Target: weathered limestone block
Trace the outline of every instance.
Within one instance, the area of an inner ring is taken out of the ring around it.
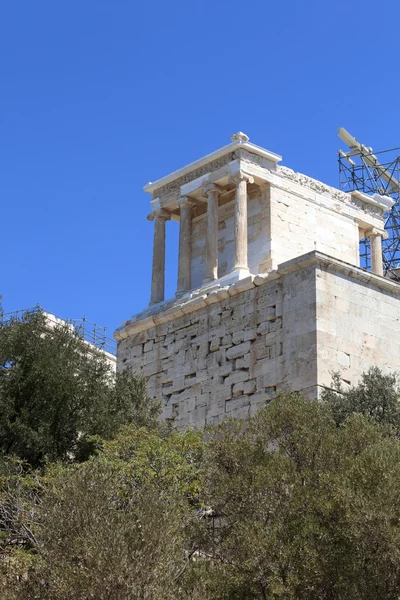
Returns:
[[[222,345],[225,347],[229,347],[232,343],[232,334],[225,334],[222,339]]]
[[[234,397],[239,395],[243,395],[244,391],[244,383],[242,380],[241,382],[235,383],[232,387],[232,396]]]
[[[250,406],[250,401],[248,396],[242,395],[240,396],[232,399],[226,402],[225,408],[228,413],[235,410]]]
[[[243,389],[244,394],[250,395],[255,393],[257,388],[257,383],[256,379],[251,379],[251,380],[244,382]]]
[[[208,393],[204,393],[196,395],[195,398],[195,409],[206,406],[209,404],[209,391]]]
[[[242,357],[235,360],[235,369],[237,370],[239,369],[250,368],[250,367],[252,363],[252,356],[250,352]]]
[[[225,377],[229,375],[233,370],[235,365],[234,365],[233,361],[227,361],[223,363],[219,367],[218,371],[218,375],[222,377]]]
[[[240,329],[241,330],[234,331],[232,335],[232,343],[235,344],[240,344],[244,339],[244,331]]]
[[[248,341],[235,346],[234,346],[230,348],[226,351],[226,358],[230,360],[233,359],[240,357],[249,352],[251,344],[251,343],[252,342]]]
[[[216,337],[212,339],[210,343],[210,352],[214,352],[220,349],[220,338],[218,337]]]
[[[236,383],[245,381],[249,379],[249,369],[240,369],[232,372],[224,381],[225,385],[231,385]]]
[[[254,328],[254,327],[250,328],[246,328],[248,329],[244,330],[243,335],[244,341],[252,341],[256,339],[257,337],[257,333]]]

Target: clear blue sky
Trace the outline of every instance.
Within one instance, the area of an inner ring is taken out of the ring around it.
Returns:
[[[283,164],[333,185],[338,185],[337,150],[341,145],[335,130],[341,125],[376,150],[400,145],[399,104],[399,41],[400,4],[399,0],[248,0],[162,1],[26,0],[3,2],[0,11],[0,151],[1,243],[2,247],[1,290],[6,311],[39,304],[60,315],[71,318],[85,316],[113,330],[117,325],[149,304],[153,226],[146,221],[150,197],[141,190],[146,182],[155,180],[229,142],[230,135],[239,130],[246,132],[251,141],[283,155]],[[167,294],[175,292],[176,224],[168,223]]]

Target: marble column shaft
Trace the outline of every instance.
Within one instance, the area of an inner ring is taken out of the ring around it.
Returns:
[[[164,301],[165,285],[165,234],[166,220],[170,220],[170,213],[165,210],[161,209],[156,211],[149,216],[149,220],[154,220],[154,235],[153,254],[152,273],[151,296],[150,304],[154,304]]]
[[[180,221],[179,244],[178,271],[178,279],[176,296],[178,297],[183,295],[191,289],[191,248],[192,226],[192,208],[195,204],[195,202],[189,198],[185,197],[180,200]]]
[[[386,239],[387,235],[386,232],[378,230],[374,228],[367,232],[366,231],[366,235],[370,240],[371,264],[371,271],[378,275],[383,276],[384,272],[383,271],[382,243],[382,236]]]
[[[222,190],[215,184],[210,184],[205,187],[203,193],[208,197],[207,210],[206,248],[206,276],[204,282],[210,282],[218,278],[218,198]]]
[[[231,179],[236,183],[235,211],[234,212],[234,265],[232,271],[239,270],[248,270],[248,246],[247,203],[247,184],[255,182],[253,178],[241,172],[240,172]]]

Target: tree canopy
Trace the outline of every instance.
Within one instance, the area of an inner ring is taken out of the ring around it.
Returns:
[[[135,379],[128,371],[115,377],[103,357],[66,326],[49,327],[40,311],[0,325],[0,589],[3,600],[112,600],[340,600],[400,600],[400,483],[399,390],[396,377],[371,368],[356,386],[344,387],[336,375],[331,389],[324,391],[322,401],[311,401],[290,393],[280,395],[248,421],[228,420],[203,432],[187,430],[184,434],[158,424],[159,404],[147,398],[143,381]]]
[[[321,400],[329,405],[336,422],[341,425],[349,415],[361,413],[378,422],[400,429],[400,389],[397,373],[384,374],[378,367],[371,367],[368,371],[362,374],[360,382],[352,386],[344,386],[338,373],[334,374],[332,387],[324,390]]]
[[[254,417],[248,425],[238,422],[227,422],[211,432],[205,451],[207,466],[203,491],[205,503],[211,505],[218,521],[217,532],[206,529],[203,546],[222,570],[219,580],[212,577],[209,582],[209,597],[222,597],[221,586],[232,580],[232,589],[226,597],[307,600],[322,599],[357,600],[373,598],[398,599],[400,586],[400,497],[400,446],[397,438],[388,436],[386,430],[362,414],[351,416],[338,428],[328,406],[315,401],[307,401],[295,395],[282,395]]]
[[[30,544],[28,565],[14,549],[5,552],[7,568],[3,583],[9,599],[49,598],[63,600],[73,596],[80,599],[203,600],[219,598],[227,600],[331,600],[398,600],[400,585],[400,444],[395,432],[363,414],[352,414],[338,427],[328,404],[305,400],[293,393],[279,396],[247,423],[231,420],[210,429],[204,435],[200,432],[168,433],[131,426],[123,428],[115,440],[100,443],[95,454],[86,463],[48,469],[46,476],[20,491],[27,521],[36,541]],[[18,565],[29,573],[21,579],[12,576]],[[22,525],[16,518],[15,531]]]
[[[80,465],[74,465],[48,474],[45,494],[36,504],[35,515],[38,525],[36,529],[38,538],[37,559],[30,577],[20,585],[19,592],[23,598],[70,599],[72,589],[74,598],[119,599],[136,599],[145,600],[154,598],[175,599],[179,591],[179,575],[184,570],[190,551],[188,532],[198,510],[199,475],[198,466],[201,449],[199,434],[189,432],[183,435],[173,434],[163,437],[144,428],[125,427],[114,442],[105,442],[95,457]]]
[[[52,324],[41,310],[24,313],[20,318],[14,317],[0,322],[0,453],[19,457],[35,467],[43,465],[45,461],[67,460],[75,457],[87,456],[89,436],[98,435],[107,438],[115,434],[122,424],[134,421],[139,424],[147,425],[156,423],[159,412],[159,405],[146,397],[144,381],[134,379],[128,370],[116,377],[103,353],[87,343],[68,324]]]

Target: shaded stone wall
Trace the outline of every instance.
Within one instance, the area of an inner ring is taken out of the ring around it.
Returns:
[[[359,267],[359,228],[357,222],[349,216],[340,213],[340,203],[334,203],[330,197],[316,194],[314,198],[310,198],[310,189],[301,189],[301,197],[298,190],[284,190],[271,186],[268,202],[270,203],[272,251],[272,266],[275,267],[279,264],[310,251],[315,250]]]
[[[128,337],[118,344],[118,368],[129,368],[147,377],[149,395],[162,398],[165,406],[163,419],[173,419],[177,426],[184,427],[190,424],[202,427],[206,424],[219,422],[225,416],[247,418],[276,394],[276,390],[281,388],[298,389],[312,394],[317,382],[316,361],[315,278],[313,266],[275,278],[260,285],[253,285],[246,291],[235,293],[235,285],[230,291],[224,290],[225,298],[195,311]]]
[[[313,252],[287,262],[266,277],[252,277],[198,298],[150,317],[150,324],[132,323],[132,334],[128,324],[124,339],[118,342],[117,361],[118,369],[131,368],[135,374],[143,374],[147,379],[149,395],[164,400],[163,419],[172,419],[179,428],[217,423],[227,416],[247,418],[272,398],[278,390],[297,390],[310,397],[317,396],[321,387],[330,386],[333,372],[339,371],[344,381],[354,385],[370,366],[377,365],[387,372],[400,371],[400,285],[322,254]],[[136,333],[134,327],[143,329]]]
[[[376,364],[386,372],[400,371],[400,285],[359,269],[339,269],[333,263],[330,267],[325,265],[317,272],[316,285],[317,314],[318,370],[319,385],[330,385],[332,371],[339,371],[344,381],[354,383],[358,381],[362,373]]]

